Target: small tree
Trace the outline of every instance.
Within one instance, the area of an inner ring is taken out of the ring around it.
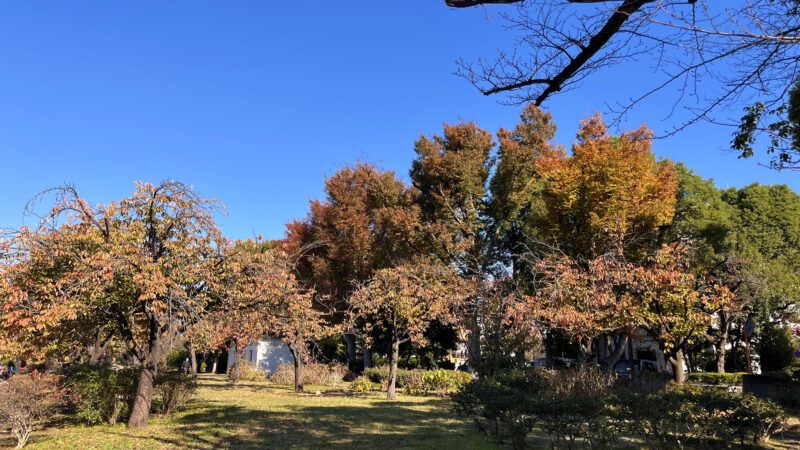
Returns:
[[[443,324],[454,324],[456,319],[454,312],[463,299],[460,279],[452,269],[425,261],[419,261],[388,269],[379,270],[372,279],[357,290],[350,299],[353,309],[350,320],[359,319],[365,320],[368,331],[377,326],[384,326],[391,342],[389,379],[387,400],[392,401],[396,400],[395,388],[400,344],[409,341],[417,343],[425,343],[424,333],[432,321],[437,320]]]
[[[18,441],[16,448],[22,448],[27,442],[32,432],[34,422],[47,418],[54,413],[57,406],[63,404],[67,391],[59,386],[59,376],[41,373],[35,371],[29,374],[18,375],[0,386],[0,423],[7,424]]]

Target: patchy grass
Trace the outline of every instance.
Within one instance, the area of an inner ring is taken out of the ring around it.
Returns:
[[[457,418],[449,410],[449,400],[433,397],[418,397],[399,395],[399,402],[391,403],[385,402],[385,393],[352,394],[343,389],[306,385],[307,393],[296,394],[291,387],[264,382],[243,381],[234,386],[222,376],[201,375],[197,397],[186,409],[170,417],[152,417],[149,427],[142,430],[128,430],[122,423],[115,426],[70,426],[62,422],[44,430],[37,430],[26,449],[98,449],[209,448],[362,448],[367,449],[428,448],[482,449],[501,448],[486,437],[478,433],[470,421]],[[787,430],[763,447],[782,450],[800,448],[800,422],[797,411],[791,411],[792,419]],[[550,443],[546,434],[535,429],[527,441],[532,448],[548,448]],[[0,448],[12,447],[15,442],[9,433],[0,433]],[[636,440],[624,439],[619,446],[626,448],[641,448],[641,443]]]
[[[169,417],[153,417],[148,428],[141,430],[127,430],[124,425],[84,427],[60,426],[35,431],[27,448],[35,449],[144,448],[348,448],[497,448],[475,430],[471,423],[455,417],[448,409],[448,399],[399,395],[399,402],[386,403],[384,393],[376,392],[354,395],[342,390],[325,387],[307,386],[308,393],[297,394],[289,387],[263,382],[244,382],[234,385],[220,376],[205,375],[200,377],[200,387],[196,398],[187,409]],[[0,447],[14,445],[10,435],[0,433]]]

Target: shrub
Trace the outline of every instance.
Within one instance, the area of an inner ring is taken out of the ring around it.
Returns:
[[[549,434],[552,448],[574,448],[578,439],[582,439],[592,448],[610,448],[616,442],[623,428],[623,421],[614,413],[615,400],[612,396],[601,396],[589,397],[581,395],[575,395],[541,402],[537,410],[537,414],[541,423],[541,428]]]
[[[697,372],[688,374],[688,381],[697,383],[715,385],[742,386],[742,376],[747,374],[743,372],[731,373],[719,373]]]
[[[368,377],[364,376],[357,377],[352,383],[350,387],[351,391],[358,393],[369,392],[372,388],[372,383]]]
[[[115,369],[108,365],[78,365],[70,368],[65,372],[67,385],[72,393],[71,404],[77,418],[81,421],[90,425],[106,422],[113,425],[118,421],[125,419],[129,413],[129,408],[136,393],[139,371],[135,369]]]
[[[739,394],[717,389],[706,389],[695,387],[671,387],[667,390],[654,394],[631,396],[622,406],[632,432],[641,435],[649,446],[661,448],[682,447],[690,443],[701,444],[709,444],[713,440],[728,440],[737,436],[743,444],[746,438],[751,438],[756,442],[761,442],[780,430],[785,423],[786,417],[783,409],[771,401],[757,398],[750,394]]]
[[[328,365],[313,361],[303,367],[303,379],[304,383],[319,385],[336,386],[342,382],[347,372],[346,367],[338,363],[332,363]],[[285,363],[280,365],[277,369],[270,374],[269,380],[277,384],[290,385],[294,384],[294,363]]]
[[[423,389],[425,394],[432,393],[442,396],[446,395],[455,391],[468,382],[472,381],[472,376],[467,373],[441,369],[434,371],[427,371],[422,374]]]
[[[415,372],[406,377],[402,388],[404,393],[410,395],[425,395],[427,389],[425,384],[424,373]],[[385,391],[388,390],[388,380],[385,380],[385,384],[382,380],[382,384],[381,388]]]
[[[262,371],[257,369],[255,365],[251,362],[242,360],[240,363],[241,366],[239,376],[240,380],[253,381],[262,381],[266,379],[266,373]],[[227,374],[229,379],[233,381],[233,376],[236,365],[236,363],[228,368]]]
[[[756,346],[756,350],[760,358],[761,369],[766,372],[780,371],[791,366],[795,365],[794,351],[798,348],[798,341],[790,327],[773,325],[771,324],[762,329],[761,337]]]
[[[367,376],[371,381],[388,385],[388,380],[389,370],[388,366],[380,366],[382,367],[369,368],[364,370],[364,376]],[[422,371],[418,370],[411,370],[398,368],[396,378],[396,387],[401,388],[406,385],[409,381],[420,376]]]
[[[564,398],[572,396],[581,396],[596,397],[604,395],[608,393],[614,385],[617,378],[616,373],[602,370],[599,366],[589,364],[565,369],[557,371],[548,371],[549,396],[556,398]]]
[[[29,374],[15,376],[7,382],[0,385],[0,423],[7,424],[17,440],[16,448],[22,448],[27,442],[32,432],[34,422],[51,416],[59,405],[64,403],[67,390],[59,386],[62,376],[52,375],[35,371]]]
[[[472,418],[480,430],[500,442],[510,438],[514,449],[525,448],[525,438],[536,422],[537,414],[542,403],[543,392],[547,387],[547,378],[542,371],[514,369],[509,371],[499,372],[494,375],[476,379],[461,386],[452,397],[454,410],[457,414]]]
[[[742,445],[748,437],[757,443],[768,440],[770,436],[780,431],[785,426],[787,419],[785,412],[780,406],[770,400],[758,398],[749,393],[743,395],[728,419],[728,424],[732,429],[734,434],[738,436]]]
[[[272,382],[277,384],[286,385],[294,385],[294,365],[291,363],[283,363],[276,368],[269,376],[268,379]]]
[[[583,365],[557,371],[546,371],[547,389],[540,405],[538,414],[543,428],[550,436],[551,444],[554,448],[564,446],[573,447],[577,439],[582,439],[593,448],[603,448],[611,446],[618,438],[623,424],[615,409],[617,399],[609,394],[614,386],[617,378],[615,373],[605,371],[594,365]]]
[[[341,384],[344,380],[346,375],[348,371],[346,366],[340,363],[333,362],[328,365],[329,369],[327,384],[329,386],[337,386]]]
[[[161,374],[157,377],[154,389],[153,406],[153,412],[164,414],[170,414],[182,407],[192,398],[197,388],[197,383],[192,377],[180,372],[170,372]]]
[[[167,370],[182,371],[184,367],[185,362],[188,358],[190,361],[190,354],[188,350],[184,349],[170,349],[165,358]]]
[[[434,393],[440,395],[444,395],[455,391],[461,386],[473,380],[472,376],[467,373],[463,372],[441,369],[433,371],[429,371],[397,369],[396,387],[411,395],[425,395],[429,393]],[[364,376],[366,376],[372,381],[381,384],[382,390],[386,390],[388,386],[388,380],[389,368],[385,366],[370,368],[364,369]],[[411,385],[406,389],[405,387]]]

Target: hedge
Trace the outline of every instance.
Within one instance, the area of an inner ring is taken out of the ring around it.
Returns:
[[[715,385],[731,385],[742,386],[742,376],[746,374],[745,372],[726,373],[697,372],[688,374],[688,381],[697,383]]]

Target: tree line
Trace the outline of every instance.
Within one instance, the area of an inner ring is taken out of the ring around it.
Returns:
[[[287,224],[284,239],[235,241],[225,238],[213,220],[221,204],[199,196],[191,187],[171,180],[158,185],[138,183],[132,196],[105,205],[88,203],[71,185],[43,192],[28,207],[53,202],[35,227],[6,231],[0,248],[1,352],[58,365],[87,359],[95,363],[109,354],[141,370],[129,427],[147,425],[156,377],[168,349],[183,344],[193,350],[236,349],[234,371],[239,371],[244,347],[265,335],[284,340],[295,358],[295,389],[303,390],[302,369],[324,340],[342,339],[351,370],[358,371],[357,360],[369,367],[373,349],[389,357],[388,399],[393,400],[401,349],[419,352],[444,338],[450,346],[455,336],[466,343],[470,367],[482,375],[529,363],[532,352],[541,350],[550,360],[559,350],[612,370],[629,342],[647,336],[663,351],[679,382],[685,370],[739,368],[743,323],[749,318],[756,320],[756,338],[795,316],[794,304],[800,288],[800,197],[784,185],[719,189],[684,166],[653,155],[651,133],[645,126],[613,136],[598,114],[583,121],[570,151],[553,141],[556,129],[551,115],[532,105],[525,108],[516,127],[492,134],[472,122],[445,125],[442,134],[418,138],[408,181],[364,161],[344,167],[325,179],[325,199],[310,201],[308,216]]]

